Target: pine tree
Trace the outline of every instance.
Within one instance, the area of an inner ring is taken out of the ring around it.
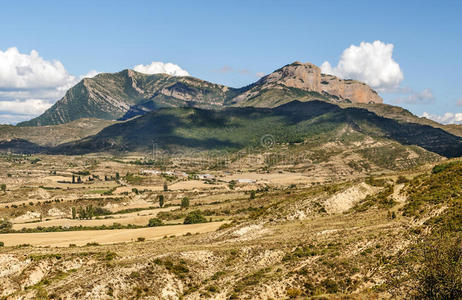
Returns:
[[[158,197],[159,201],[159,206],[162,208],[164,205],[164,197],[163,195],[159,195]]]
[[[164,183],[163,187],[164,191],[168,191],[168,187],[167,182],[164,182]]]
[[[188,208],[190,203],[189,204],[189,199],[188,197],[184,197],[181,202],[181,208]]]

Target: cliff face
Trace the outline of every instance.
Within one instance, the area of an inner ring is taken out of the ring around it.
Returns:
[[[343,80],[331,75],[321,74],[321,90],[325,92],[343,99],[347,99],[354,103],[383,103],[383,99],[372,89],[364,83],[358,81],[352,80]]]
[[[367,85],[361,82],[352,80],[343,80],[331,75],[321,74],[320,68],[310,63],[305,63],[295,62],[279,69],[268,75],[263,77],[250,88],[249,90],[235,98],[235,102],[246,106],[246,102],[252,99],[251,103],[255,102],[254,98],[263,90],[287,90],[296,89],[308,92],[314,92],[323,95],[329,99],[333,100],[357,103],[383,103],[382,98],[372,89]]]

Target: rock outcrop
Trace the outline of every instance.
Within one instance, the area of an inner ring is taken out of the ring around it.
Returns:
[[[313,64],[307,63],[294,62],[281,68],[266,76],[262,77],[259,81],[252,85],[250,89],[234,99],[236,103],[243,105],[249,100],[257,97],[262,90],[283,89],[296,89],[308,92],[316,92],[332,100],[342,101],[356,103],[382,103],[383,99],[372,89],[364,83],[353,80],[344,80],[331,75],[322,74],[320,68]]]

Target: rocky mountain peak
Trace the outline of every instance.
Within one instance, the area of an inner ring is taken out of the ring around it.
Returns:
[[[277,70],[261,79],[258,83],[271,86],[280,85],[291,88],[295,88],[303,90],[317,92],[323,94],[328,94],[341,100],[358,103],[382,103],[383,100],[374,90],[364,83],[353,80],[344,80],[332,75],[322,74],[320,68],[309,62],[303,63],[296,61]]]

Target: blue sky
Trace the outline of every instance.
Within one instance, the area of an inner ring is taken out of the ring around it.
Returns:
[[[294,61],[311,62],[319,66],[326,61],[336,67],[344,50],[353,45],[359,46],[361,42],[371,43],[377,40],[393,46],[392,58],[398,64],[404,78],[394,90],[387,89],[380,92],[387,103],[403,106],[419,116],[426,112],[435,118],[449,112],[454,114],[448,121],[458,121],[456,113],[462,112],[462,106],[456,102],[462,98],[462,58],[462,34],[462,1],[373,1],[227,1],[112,1],[23,1],[3,2],[0,11],[0,52],[16,46],[18,53],[28,55],[34,49],[44,61],[58,60],[72,78],[62,78],[45,84],[46,80],[30,81],[20,84],[8,81],[8,74],[2,77],[2,61],[0,57],[0,121],[13,123],[39,113],[63,91],[53,93],[40,90],[39,84],[44,84],[48,90],[54,84],[68,85],[94,69],[99,72],[114,72],[140,64],[147,65],[154,61],[175,63],[195,77],[236,87],[242,86],[258,80],[257,73],[267,73]],[[35,106],[29,109],[11,108],[28,105]],[[33,87],[26,86],[31,82],[35,83]]]

